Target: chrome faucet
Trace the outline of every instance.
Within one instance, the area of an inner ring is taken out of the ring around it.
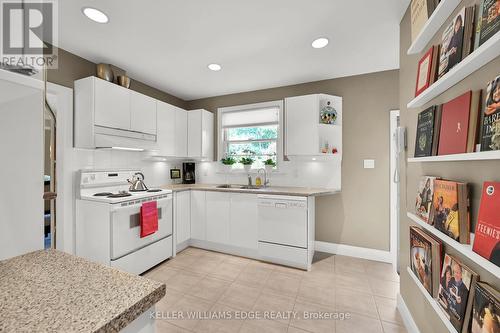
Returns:
[[[264,178],[263,187],[267,187],[269,184],[269,180],[267,176],[267,172],[264,168],[260,168],[258,171],[258,174],[260,174],[260,171],[263,170],[264,172]]]
[[[252,177],[249,173],[248,176],[248,186],[252,186]]]

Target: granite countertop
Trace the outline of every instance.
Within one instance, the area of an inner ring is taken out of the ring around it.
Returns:
[[[165,284],[160,283],[99,264],[88,261],[82,258],[54,250],[40,250],[0,262],[0,332],[118,332],[151,307],[165,295],[166,289]]]
[[[218,184],[171,184],[162,186],[160,188],[177,192],[191,190],[217,191],[224,192],[248,193],[261,194],[282,195],[297,196],[314,196],[329,195],[339,193],[341,192],[339,190],[322,188],[298,187],[271,186],[260,189],[250,189],[228,188],[217,188]]]

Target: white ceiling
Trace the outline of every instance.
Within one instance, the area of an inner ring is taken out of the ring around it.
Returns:
[[[186,100],[246,91],[399,68],[399,22],[410,0],[184,0],[60,0],[59,5],[59,46],[92,61],[111,63],[126,70],[129,76]],[[103,10],[110,17],[110,23],[102,25],[92,22],[82,15],[81,10],[85,5]],[[331,43],[324,49],[313,49],[310,45],[313,39],[321,36],[328,37]],[[220,63],[223,68],[218,72],[209,71],[206,66],[210,63]]]

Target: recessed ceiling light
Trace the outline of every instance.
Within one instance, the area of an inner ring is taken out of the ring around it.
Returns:
[[[322,37],[315,39],[312,43],[312,47],[317,49],[322,48],[323,48],[328,45],[329,41],[327,38]]]
[[[208,67],[210,70],[215,71],[220,71],[222,67],[221,66],[221,65],[214,63],[210,64],[209,63]]]
[[[82,10],[83,14],[89,18],[91,20],[98,23],[108,23],[109,19],[107,15],[103,12],[97,9],[89,7],[84,7]]]

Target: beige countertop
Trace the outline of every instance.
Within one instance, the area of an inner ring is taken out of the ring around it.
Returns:
[[[40,250],[0,262],[0,332],[116,332],[122,329],[160,300],[166,293],[165,285],[145,278],[127,273],[71,255],[55,250]]]
[[[340,191],[333,189],[320,188],[298,187],[268,186],[270,187],[255,189],[222,188],[217,188],[218,184],[170,184],[168,185],[161,186],[162,189],[167,189],[176,192],[191,190],[217,191],[224,192],[248,193],[261,194],[283,195],[296,196],[315,196],[328,195],[340,193]]]

